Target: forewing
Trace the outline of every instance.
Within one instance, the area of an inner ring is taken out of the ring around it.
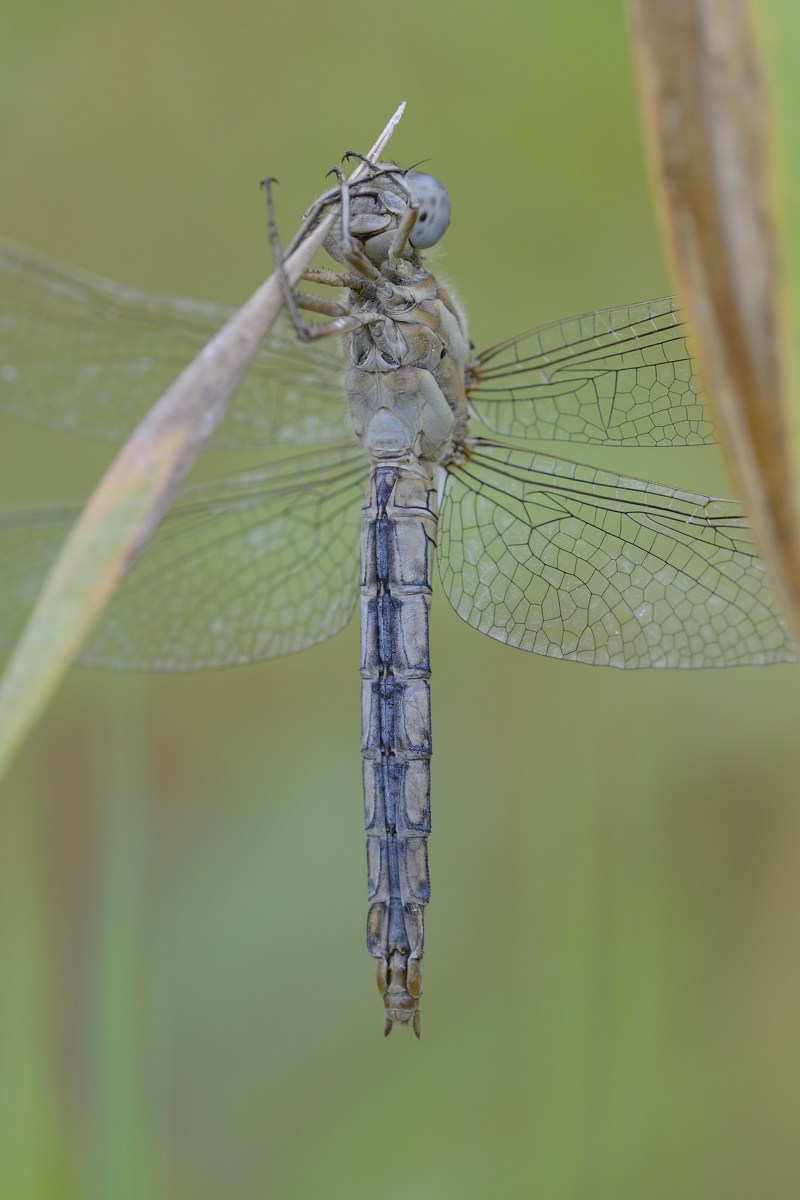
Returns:
[[[347,446],[285,459],[269,467],[186,488],[129,574],[77,660],[87,666],[176,671],[236,665],[286,655],[328,639],[346,625],[354,608],[359,582],[359,527],[368,463],[361,450]],[[80,508],[38,508],[0,513],[0,653],[7,653],[20,631],[45,574]]]
[[[522,334],[482,354],[478,359],[477,382],[468,395],[478,419],[499,435],[530,440],[551,440],[619,446],[679,446],[714,443],[716,437],[700,396],[700,384],[687,347],[686,332],[675,298],[670,297],[575,317]]]
[[[128,288],[50,260],[20,245],[0,239],[0,411],[59,430],[107,441],[123,441],[166,388],[236,310],[226,306]],[[333,337],[309,347],[299,345],[287,321],[279,321],[242,385],[212,444],[216,449],[248,449],[278,445],[339,441],[353,434],[341,383],[342,363],[340,342]]]
[[[793,661],[794,651],[778,615],[774,598],[739,505],[478,439],[467,462],[449,472],[439,525],[439,564],[444,589],[459,616],[481,632],[512,646],[559,658],[620,667],[705,667]]]

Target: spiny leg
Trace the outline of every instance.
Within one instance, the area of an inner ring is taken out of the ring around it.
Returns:
[[[416,223],[419,211],[419,202],[412,197],[409,201],[405,212],[394,235],[388,254],[389,263],[394,267],[402,256]]]
[[[341,238],[339,247],[343,261],[362,277],[373,282],[380,282],[381,276],[377,267],[371,262],[363,251],[359,249],[353,244],[350,227],[349,187],[342,172],[339,168],[333,168],[329,174],[335,174],[339,180],[341,190],[342,222]]]
[[[268,218],[268,232],[276,269],[288,315],[299,339],[305,342],[354,331],[370,321],[371,317],[364,314],[350,314],[346,305],[307,295],[296,297],[285,272],[284,261],[275,216],[271,184],[278,181],[268,177],[262,182],[265,190]],[[334,317],[331,321],[320,325],[308,326],[301,320],[300,307],[308,310],[322,313]],[[345,212],[349,221],[349,200],[346,183],[340,173],[340,178],[344,222]]]
[[[350,315],[350,308],[346,302],[333,300],[323,297],[299,292],[294,294],[295,303],[299,309],[338,318]]]
[[[388,257],[391,265],[396,266],[404,251],[418,218],[420,205],[412,190],[405,181],[404,173],[396,170],[388,169],[386,173],[392,176],[392,181],[405,196],[407,204],[406,209],[400,221],[389,249]]]
[[[346,289],[363,294],[375,291],[363,277],[351,272],[337,271],[326,268],[306,270],[301,277],[304,281],[315,283],[322,286]],[[298,307],[336,317],[350,314],[349,306],[343,301],[334,301],[314,295],[299,292],[294,295]]]
[[[335,271],[328,268],[316,268],[304,271],[301,277],[304,281],[314,282],[324,286],[344,288],[355,290],[363,289],[365,284],[364,278],[353,273],[341,271]]]
[[[278,181],[272,177],[267,176],[261,183],[264,188],[267,208],[268,234],[276,272],[278,276],[285,305],[289,316],[299,338],[305,341],[309,340],[309,331],[301,319],[294,292],[286,274],[275,214],[272,192],[272,185]]]

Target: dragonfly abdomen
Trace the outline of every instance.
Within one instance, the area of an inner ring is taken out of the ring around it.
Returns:
[[[411,1024],[418,1035],[420,1026],[421,964],[424,936],[423,914],[430,892],[427,859],[427,836],[430,830],[430,758],[431,750],[429,629],[428,622],[436,531],[437,496],[430,469],[418,461],[381,464],[374,466],[362,526],[361,641],[364,791],[370,909],[367,924],[367,948],[378,961],[378,982],[386,1007],[386,1033],[398,1022]]]

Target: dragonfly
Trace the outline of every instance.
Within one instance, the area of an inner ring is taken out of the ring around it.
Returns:
[[[522,333],[479,353],[472,348],[463,314],[445,286],[425,266],[423,253],[442,238],[451,217],[445,186],[424,172],[368,160],[361,179],[329,190],[314,211],[339,206],[326,246],[334,265],[306,272],[324,294],[287,295],[289,315],[272,333],[213,440],[216,449],[264,452],[263,466],[186,487],[135,564],[77,659],[87,666],[177,672],[239,665],[302,651],[339,633],[360,604],[363,780],[368,876],[367,948],[376,961],[386,1034],[398,1023],[420,1033],[425,909],[429,899],[431,715],[428,622],[436,558],[441,589],[467,625],[514,648],[587,664],[621,668],[734,666],[792,661],[795,654],[739,504],[581,464],[549,452],[551,442],[614,447],[684,447],[714,442],[678,305],[671,297],[590,313]],[[122,287],[5,241],[0,242],[0,412],[78,435],[121,442],[189,359],[232,313],[225,306]],[[0,512],[0,651],[7,652],[79,507],[46,505]]]

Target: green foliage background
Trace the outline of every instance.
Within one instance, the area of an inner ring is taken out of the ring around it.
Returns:
[[[796,1197],[798,1189],[798,885],[800,858],[798,680],[792,668],[661,674],[595,670],[514,653],[462,626],[441,595],[434,602],[434,826],[423,1039],[381,1036],[382,1010],[365,949],[356,626],[310,653],[248,669],[172,679],[73,672],[3,786],[0,846],[0,1195],[18,1200],[242,1197],[455,1200]],[[622,5],[611,2],[380,5],[191,0],[0,0],[0,229],[51,254],[129,283],[236,302],[269,271],[259,178],[278,175],[281,224],[289,232],[345,148],[366,149],[401,98],[410,104],[391,151],[401,162],[427,158],[452,192],[455,218],[436,266],[464,299],[479,347],[539,322],[669,291],[648,195]],[[0,425],[0,492],[4,501],[84,494],[108,461],[109,450],[6,421]],[[588,461],[725,494],[729,486],[714,451],[587,453]]]

